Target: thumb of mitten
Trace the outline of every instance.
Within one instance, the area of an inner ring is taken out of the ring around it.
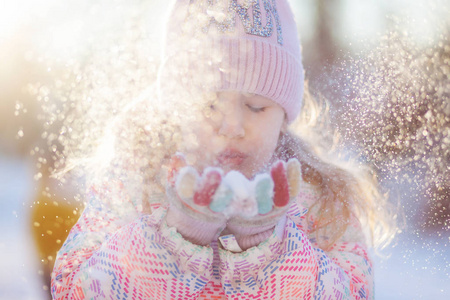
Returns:
[[[200,177],[197,172],[193,167],[187,166],[182,154],[176,154],[171,160],[171,164],[168,176],[168,184],[166,192],[170,205],[166,217],[166,222],[168,226],[175,227],[180,234],[187,240],[198,245],[207,245],[222,231],[225,226],[225,220],[213,215],[207,206],[210,202],[221,180],[221,174],[219,170],[215,169],[209,169],[204,171],[203,176]]]

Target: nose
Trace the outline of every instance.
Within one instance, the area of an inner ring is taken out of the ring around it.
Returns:
[[[243,118],[241,109],[237,106],[235,106],[230,109],[222,113],[222,119],[219,125],[219,129],[218,131],[219,135],[224,136],[228,138],[241,138],[245,136],[245,130],[243,124]]]

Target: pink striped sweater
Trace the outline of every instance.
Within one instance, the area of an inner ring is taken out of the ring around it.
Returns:
[[[108,187],[91,189],[89,202],[58,254],[52,276],[52,292],[54,299],[341,299],[373,299],[373,271],[360,223],[354,218],[344,235],[326,252],[319,248],[307,225],[314,223],[314,213],[304,214],[318,196],[318,190],[305,183],[299,196],[291,205],[286,217],[278,225],[270,237],[257,246],[238,253],[228,250],[227,242],[232,241],[233,237],[224,237],[208,246],[199,246],[186,241],[175,229],[167,226],[164,219],[167,209],[163,204],[150,215],[142,212],[142,205],[129,199],[119,184],[110,183]]]

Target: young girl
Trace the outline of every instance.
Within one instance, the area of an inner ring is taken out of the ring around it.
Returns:
[[[300,137],[290,131],[309,121],[309,106],[305,102],[303,115],[295,122],[302,106],[303,72],[300,47],[293,15],[286,0],[205,1],[179,0],[174,3],[168,18],[164,54],[158,84],[160,102],[155,106],[144,100],[135,101],[115,126],[117,134],[102,149],[129,154],[106,161],[110,172],[100,173],[89,193],[87,206],[59,252],[52,277],[52,295],[56,299],[373,299],[373,269],[366,242],[387,228],[380,209],[384,203],[368,170],[354,169],[321,156],[304,140],[311,135],[320,140],[321,132],[306,132]]]

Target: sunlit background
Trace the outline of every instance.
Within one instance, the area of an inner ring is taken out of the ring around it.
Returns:
[[[49,275],[56,252],[84,205],[78,194],[84,188],[81,175],[61,181],[49,178],[51,171],[62,167],[63,158],[91,153],[93,140],[102,133],[101,128],[131,100],[154,83],[159,60],[163,19],[169,2],[152,0],[64,0],[1,0],[0,8],[0,299],[49,299]],[[445,0],[291,0],[301,35],[306,73],[313,94],[329,101],[332,127],[341,134],[346,152],[359,154],[376,167],[384,190],[389,191],[391,203],[398,208],[399,233],[392,244],[378,254],[374,253],[377,299],[450,299],[450,173],[449,169],[450,151],[450,2]]]

